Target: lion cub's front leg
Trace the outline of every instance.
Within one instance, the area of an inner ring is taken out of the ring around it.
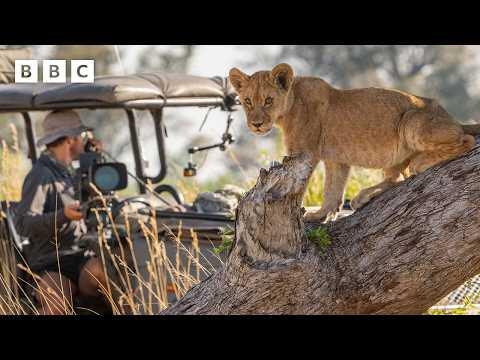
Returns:
[[[326,161],[325,162],[324,200],[321,209],[315,212],[307,212],[304,216],[305,220],[310,221],[320,221],[325,222],[330,221],[334,221],[342,207],[344,200],[344,191],[349,174],[350,166],[343,164]]]

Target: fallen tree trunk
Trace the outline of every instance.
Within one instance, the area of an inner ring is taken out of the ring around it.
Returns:
[[[162,313],[167,314],[421,314],[467,280],[480,272],[480,147],[464,156],[410,178],[374,199],[363,208],[352,215],[338,220],[325,226],[331,240],[330,246],[325,241],[322,250],[307,238],[302,218],[301,202],[311,169],[307,158],[284,159],[283,164],[267,171],[262,169],[256,185],[244,197],[238,207],[234,243],[225,267],[189,291],[185,297]],[[320,225],[307,224],[307,228]]]

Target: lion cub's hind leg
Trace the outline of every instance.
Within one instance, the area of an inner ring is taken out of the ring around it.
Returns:
[[[405,140],[409,147],[417,153],[410,161],[409,169],[412,174],[418,174],[442,162],[455,158],[464,154],[471,150],[475,145],[475,138],[470,135],[466,135],[460,125],[457,124],[447,117],[435,117],[426,112],[416,111],[408,115],[408,119],[405,123]]]
[[[358,210],[366,204],[372,199],[393,186],[404,179],[403,174],[408,166],[409,160],[395,167],[390,168],[384,170],[384,180],[380,183],[374,186],[361,190],[354,199],[352,199],[350,204],[353,210]]]

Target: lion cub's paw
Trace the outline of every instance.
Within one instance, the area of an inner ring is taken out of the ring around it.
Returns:
[[[304,221],[313,222],[326,223],[331,221],[335,221],[339,213],[339,211],[335,209],[333,210],[325,209],[321,209],[317,211],[309,212],[305,213],[303,217]]]
[[[350,207],[354,210],[358,210],[364,206],[369,202],[375,197],[382,193],[382,189],[381,189],[373,187],[372,188],[368,188],[361,191],[360,192],[357,196],[352,199],[350,203]]]
[[[352,210],[356,211],[358,210],[365,205],[368,201],[357,196],[350,201],[350,206]]]

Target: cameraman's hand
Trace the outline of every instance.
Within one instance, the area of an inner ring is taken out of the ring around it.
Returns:
[[[80,204],[73,204],[66,206],[64,209],[64,213],[67,218],[71,221],[77,221],[81,220],[84,216],[84,215],[80,210]]]
[[[89,139],[88,142],[93,146],[94,150],[94,151],[99,153],[102,152],[103,148],[103,144],[100,140],[93,138],[91,139]]]

